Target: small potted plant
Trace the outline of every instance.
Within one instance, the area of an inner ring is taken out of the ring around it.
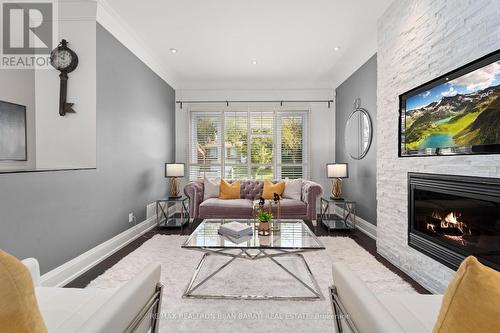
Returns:
[[[273,215],[269,212],[265,210],[262,209],[258,211],[257,216],[256,216],[259,221],[259,225],[258,229],[259,231],[259,235],[269,235],[270,226],[270,222],[273,217]]]

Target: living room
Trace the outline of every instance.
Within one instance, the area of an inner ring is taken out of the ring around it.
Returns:
[[[499,0],[261,1],[146,1],[102,0],[28,1],[2,1],[0,88],[0,332],[285,332],[500,332],[500,258],[500,29],[500,4]]]

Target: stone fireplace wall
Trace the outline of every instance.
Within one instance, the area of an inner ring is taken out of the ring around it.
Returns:
[[[494,0],[395,0],[380,19],[378,24],[377,135],[377,248],[378,252],[432,292],[439,293],[443,292],[454,274],[452,270],[407,245],[408,226],[407,197],[407,172],[420,172],[491,177],[500,177],[500,155],[476,156],[458,156],[398,158],[398,121],[399,95],[422,84],[500,48],[500,1]]]

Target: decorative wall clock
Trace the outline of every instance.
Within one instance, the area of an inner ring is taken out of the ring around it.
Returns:
[[[61,43],[51,52],[50,57],[50,62],[53,67],[61,72],[59,76],[60,78],[60,88],[59,111],[60,116],[64,116],[68,113],[75,113],[72,107],[73,107],[74,103],[66,103],[67,95],[67,89],[68,73],[69,73],[75,70],[78,64],[78,56],[74,51],[67,47],[68,42],[64,39],[62,39]]]

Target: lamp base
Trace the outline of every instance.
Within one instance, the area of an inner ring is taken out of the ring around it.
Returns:
[[[172,177],[170,181],[170,198],[176,198],[180,197],[179,181],[178,181],[177,177]]]
[[[338,197],[330,196],[330,199],[337,201],[345,201],[345,199],[341,197]]]
[[[342,193],[342,182],[341,178],[335,178],[333,179],[332,180],[332,188],[331,197],[335,199],[341,199]]]

